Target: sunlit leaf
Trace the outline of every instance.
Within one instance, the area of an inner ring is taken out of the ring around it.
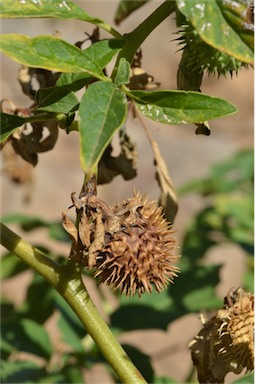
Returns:
[[[87,171],[91,169],[99,160],[104,150],[109,143],[115,131],[122,126],[126,116],[127,110],[127,103],[125,94],[114,84],[106,82],[95,82],[88,87],[81,100],[79,110],[80,133],[81,149],[81,163],[84,170]]]
[[[213,0],[177,0],[176,2],[179,9],[192,24],[202,39],[208,44],[219,50],[228,54],[244,62],[252,64],[254,60],[253,49],[253,35],[252,24],[247,23],[245,10],[248,11],[248,5],[247,1],[242,0],[238,2],[236,1],[230,1],[226,2]]]
[[[101,22],[101,20],[90,16],[85,11],[70,0],[43,0],[45,1],[38,0],[5,0],[1,2],[0,9],[0,13],[1,17],[10,18],[23,18],[27,17],[34,18],[39,17],[70,19],[77,19],[95,23],[96,24]]]
[[[164,90],[162,91],[153,91],[149,92],[141,91],[132,91],[132,95],[139,110],[146,116],[152,120],[167,124],[198,123],[224,116],[230,115],[238,111],[229,101],[215,97],[208,96],[198,92],[188,91],[172,91]]]
[[[0,50],[12,59],[22,64],[30,67],[41,68],[54,71],[67,72],[86,72],[95,77],[103,80],[105,77],[101,69],[95,61],[90,58],[86,51],[82,51],[77,47],[59,38],[49,35],[43,35],[32,38],[21,34],[5,34],[0,36]]]

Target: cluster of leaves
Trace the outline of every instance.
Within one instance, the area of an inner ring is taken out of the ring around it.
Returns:
[[[143,295],[142,301],[137,297],[127,299],[118,295],[119,307],[109,312],[111,327],[116,334],[137,330],[153,329],[166,330],[171,322],[189,313],[198,313],[202,310],[210,312],[222,306],[222,300],[215,292],[215,287],[220,281],[220,274],[221,265],[204,265],[203,259],[208,249],[217,244],[227,242],[238,243],[247,254],[248,269],[243,281],[243,286],[248,290],[252,290],[253,274],[253,260],[252,255],[253,231],[253,150],[241,152],[229,160],[213,167],[209,176],[205,179],[189,183],[180,190],[180,194],[197,193],[207,201],[206,206],[194,218],[187,229],[182,245],[181,274],[174,284],[159,295],[155,292]],[[2,382],[15,382],[18,376],[31,381],[44,382],[50,378],[52,382],[68,382],[73,383],[82,382],[82,371],[95,363],[106,363],[94,342],[90,343],[82,326],[65,302],[40,276],[34,275],[28,287],[24,301],[20,308],[15,308],[10,301],[2,301],[2,359]],[[4,218],[5,223],[19,223],[23,230],[32,231],[41,227],[48,229],[49,236],[58,241],[68,242],[68,238],[60,223],[43,221],[39,218],[13,214]],[[163,382],[168,383],[177,382],[172,379],[156,377],[149,357],[131,345],[123,345],[126,351],[148,381],[152,383]],[[54,366],[50,365],[50,358],[56,353],[44,327],[45,322],[57,311],[58,319],[57,324],[61,339],[68,347]],[[28,269],[14,254],[7,253],[3,258],[1,271],[3,280],[13,277]],[[10,356],[19,351],[25,352],[41,357],[41,362],[11,361]],[[242,382],[247,383],[253,379],[252,375],[244,377]],[[54,256],[62,263],[65,256]],[[47,253],[51,252],[47,249],[43,250]]]

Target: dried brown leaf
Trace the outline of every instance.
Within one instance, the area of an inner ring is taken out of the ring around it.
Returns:
[[[96,262],[96,257],[99,251],[101,250],[104,245],[105,240],[105,229],[104,224],[102,219],[102,215],[101,213],[97,213],[95,221],[94,238],[88,250],[88,266],[89,268],[93,268],[95,266]]]
[[[86,215],[82,215],[82,216],[79,223],[79,237],[84,247],[85,246],[87,248],[90,246],[91,226],[89,223],[88,217]]]
[[[78,233],[77,229],[75,225],[71,220],[66,214],[66,212],[65,210],[62,214],[62,224],[65,230],[66,230],[70,237],[73,242],[78,243]]]
[[[160,152],[157,142],[151,139],[151,143],[153,151],[156,170],[156,178],[159,184],[161,191],[159,199],[159,205],[163,207],[163,209],[166,219],[171,223],[173,223],[175,217],[178,209],[178,199],[177,194],[170,177],[167,166]]]

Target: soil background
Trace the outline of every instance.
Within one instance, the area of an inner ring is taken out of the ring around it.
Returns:
[[[253,71],[242,69],[237,76],[222,78],[204,76],[202,92],[209,95],[225,98],[234,104],[240,110],[237,114],[210,122],[211,136],[195,135],[195,127],[191,125],[168,126],[156,123],[146,119],[152,137],[156,140],[168,166],[171,177],[176,188],[193,179],[207,175],[211,166],[228,158],[241,149],[253,147]],[[24,199],[28,192],[24,186],[15,185],[9,181],[4,171],[4,164],[1,165],[1,187],[2,191],[1,208],[1,215],[15,212],[38,216],[46,220],[60,220],[62,211],[70,205],[70,193],[80,191],[83,177],[79,162],[79,150],[78,135],[74,132],[68,135],[61,131],[56,146],[53,151],[41,154],[34,172],[33,184],[29,188],[30,202],[25,204]],[[190,354],[186,346],[201,326],[197,314],[190,314],[170,324],[166,332],[155,330],[130,332],[121,336],[120,340],[137,346],[145,353],[151,356],[154,368],[158,376],[170,376],[182,382],[191,368]],[[121,176],[116,177],[110,184],[98,187],[98,196],[108,202],[121,201],[133,194],[134,188],[148,194],[151,200],[158,199],[159,189],[156,181],[151,148],[147,138],[138,121],[130,117],[126,125],[128,132],[138,145],[139,156],[138,165],[138,176],[130,181],[124,181]],[[143,68],[161,84],[161,89],[176,89],[176,75],[180,57],[175,40],[175,19],[171,16],[161,24],[147,39],[142,46],[143,58]],[[93,29],[91,25],[75,20],[33,19],[35,20],[2,20],[2,33],[21,33],[34,36],[53,33],[57,29],[65,40],[72,43],[85,38],[84,32],[91,33]],[[244,254],[238,246],[227,244],[211,249],[207,256],[208,263],[224,263],[221,273],[221,282],[215,289],[223,298],[231,287],[240,285],[242,276],[246,268]],[[31,103],[22,93],[17,80],[17,73],[19,65],[1,55],[1,98],[8,98],[21,107],[26,107]],[[175,221],[176,237],[180,244],[184,231],[193,215],[201,208],[201,201],[196,195],[191,195],[180,199],[178,213]],[[112,25],[118,1],[75,1],[91,15],[102,19]],[[30,281],[30,274],[26,272],[2,284],[2,294],[13,299],[18,305],[24,298],[24,288]],[[154,0],[145,5],[117,27],[120,32],[127,33],[131,31],[161,3]],[[49,240],[42,229],[24,234],[25,239],[34,243],[52,247],[54,251],[68,255],[68,247]],[[97,365],[85,373],[86,382],[90,384],[105,384],[112,383],[103,366]],[[55,329],[54,318],[47,324],[56,345],[61,344]],[[91,285],[91,293],[100,309],[100,302],[95,291]],[[225,382],[231,383],[237,376],[230,374]],[[101,38],[110,37],[106,33],[102,32]],[[20,229],[12,225],[21,235]]]

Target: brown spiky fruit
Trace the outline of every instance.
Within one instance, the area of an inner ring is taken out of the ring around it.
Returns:
[[[121,204],[117,203],[110,207],[96,196],[92,187],[92,193],[87,183],[87,192],[77,199],[74,192],[71,197],[73,202],[72,206],[63,212],[62,224],[72,240],[71,258],[75,259],[86,268],[93,270],[94,276],[99,278],[99,283],[105,283],[110,285],[115,289],[119,288],[124,295],[131,296],[138,292],[139,296],[146,291],[150,293],[154,287],[158,292],[166,288],[167,284],[172,281],[178,271],[176,264],[179,258],[173,254],[176,245],[170,225],[163,216],[162,207],[158,208],[156,202],[148,202],[146,197],[140,193],[136,193]],[[73,207],[77,208],[78,224],[74,224],[67,215],[67,211]],[[94,186],[95,181],[93,179],[90,185]]]
[[[114,289],[119,288],[124,295],[133,296],[136,292],[140,295],[145,292],[151,292],[153,286],[158,292],[167,287],[168,282],[172,282],[178,270],[176,266],[178,257],[173,254],[176,245],[173,235],[173,231],[168,223],[163,216],[162,209],[157,207],[156,202],[148,202],[146,197],[141,195],[141,193],[135,193],[133,197],[128,199],[121,204],[114,204],[111,208],[114,215],[118,220],[119,226],[118,230],[111,233],[106,233],[105,238],[105,244],[98,254],[97,259],[95,276],[99,278],[99,281],[112,285]]]
[[[240,371],[244,368],[251,372],[254,368],[254,335],[253,331],[254,327],[254,299],[253,295],[244,291],[240,288],[234,291],[234,301],[225,309],[218,311],[217,317],[221,322],[221,326],[219,330],[219,347],[220,345],[219,353],[225,361],[232,362],[232,364],[237,366]]]
[[[192,360],[197,369],[198,377],[200,383],[224,383],[225,376],[230,372],[238,374],[242,372],[245,367],[248,372],[254,370],[254,337],[253,333],[254,325],[254,296],[240,288],[231,291],[226,297],[224,309],[220,309],[217,314],[207,321],[203,320],[203,327],[195,338],[190,342],[189,347],[192,352]]]

